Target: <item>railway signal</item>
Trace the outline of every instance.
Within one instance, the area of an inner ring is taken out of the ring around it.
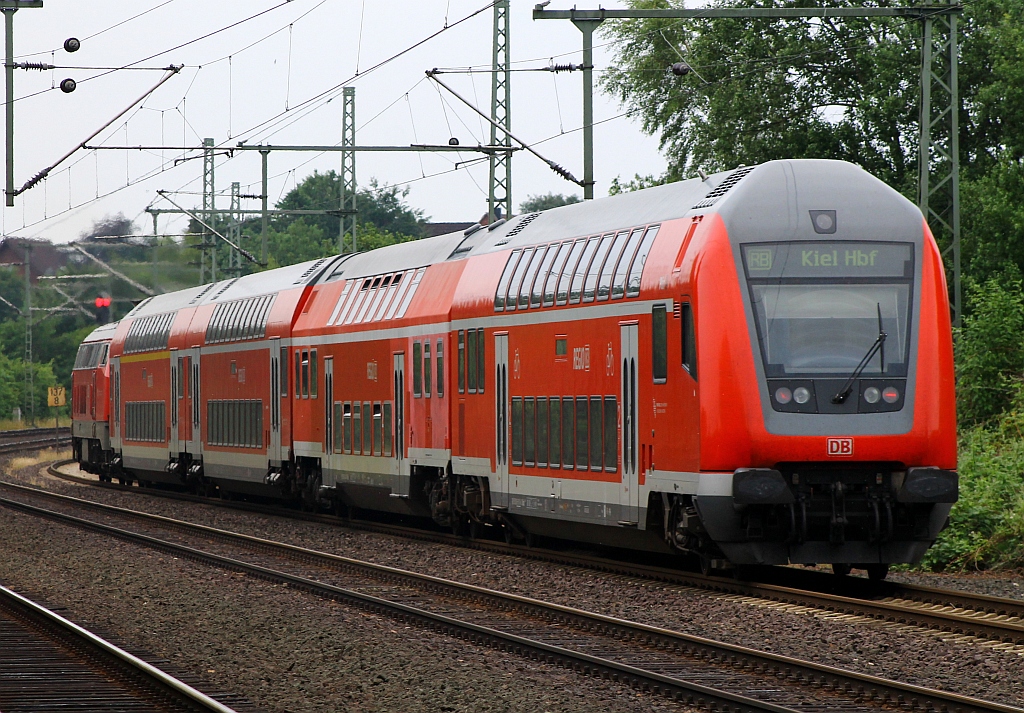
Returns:
[[[94,303],[96,310],[96,322],[101,325],[106,324],[110,321],[110,308],[112,301],[111,297],[106,295],[100,295],[95,298]]]

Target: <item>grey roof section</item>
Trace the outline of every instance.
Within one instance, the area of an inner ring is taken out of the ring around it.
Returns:
[[[354,255],[337,265],[333,271],[324,273],[324,280],[348,279],[396,272],[444,262],[465,236],[460,232],[397,244]]]
[[[108,341],[112,339],[116,331],[119,322],[112,322],[105,325],[98,327],[83,340],[83,343],[87,343],[104,341]]]
[[[131,310],[125,317],[134,319],[139,317],[175,311],[187,307],[192,298],[206,288],[206,284],[148,298]]]

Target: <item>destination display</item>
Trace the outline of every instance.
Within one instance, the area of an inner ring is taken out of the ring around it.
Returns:
[[[748,278],[753,279],[825,277],[911,277],[913,266],[913,245],[908,243],[833,241],[795,242],[746,244],[742,246],[744,265]]]

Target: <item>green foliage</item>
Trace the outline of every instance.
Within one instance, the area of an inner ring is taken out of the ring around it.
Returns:
[[[1018,383],[1011,393],[1012,406],[993,424],[969,428],[961,435],[959,456],[960,498],[951,511],[949,527],[941,533],[936,543],[921,564],[932,569],[992,569],[1024,566],[1024,388]]]
[[[956,341],[958,408],[961,424],[972,425],[984,423],[1005,411],[1010,406],[1015,390],[1024,378],[1024,288],[1020,272],[1014,265],[997,276],[991,277],[981,284],[968,282],[968,299],[971,309],[964,319]]]
[[[549,193],[541,195],[531,195],[525,200],[520,203],[519,209],[521,213],[530,213],[542,211],[557,207],[578,203],[582,200],[580,197],[574,194],[566,195],[559,193]]]
[[[9,419],[15,407],[21,407],[24,417],[28,418],[29,406],[25,392],[25,362],[20,359],[13,359],[0,352],[0,418]],[[48,418],[52,410],[47,407],[47,388],[57,383],[51,364],[33,364],[35,407],[37,420]]]
[[[652,175],[642,176],[635,174],[634,178],[627,181],[620,181],[619,176],[613,179],[609,188],[609,195],[617,195],[638,190],[668,183],[679,179],[672,179],[667,175],[660,177],[655,177]]]

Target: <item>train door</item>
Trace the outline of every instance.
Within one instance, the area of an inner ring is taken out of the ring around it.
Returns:
[[[620,324],[621,402],[622,406],[621,419],[621,483],[619,501],[621,512],[621,522],[635,524],[639,519],[639,490],[637,460],[638,434],[637,415],[637,385],[638,338],[639,326],[636,322]]]
[[[334,428],[333,405],[334,400],[333,395],[333,358],[324,358],[324,365],[325,400],[324,437],[324,452],[325,456],[324,463],[326,464],[334,450]]]
[[[180,380],[182,376],[180,372],[180,363],[177,349],[171,349],[169,358],[170,362],[170,413],[171,417],[169,449],[171,458],[175,458],[183,450],[180,440],[179,425],[180,411]]]
[[[410,479],[406,474],[406,454],[405,391],[405,364],[404,353],[395,353],[394,358],[393,374],[394,426],[394,457],[396,461],[396,474],[392,489],[392,495],[405,497],[409,495]]]
[[[282,461],[281,448],[281,403],[282,395],[281,375],[287,373],[286,367],[282,369],[280,361],[282,354],[279,338],[272,338],[270,350],[270,432],[268,458],[271,462],[277,463]]]
[[[201,404],[200,400],[201,390],[200,375],[200,347],[194,347],[190,349],[188,384],[189,390],[190,412],[189,416],[191,426],[190,439],[186,444],[187,451],[194,456],[198,456],[202,454]]]
[[[508,381],[508,333],[495,334],[495,350],[496,375],[495,398],[496,402],[495,445],[495,458],[496,476],[498,480],[497,491],[503,494],[507,506],[509,493],[510,495],[508,459],[509,417]]]
[[[113,424],[111,443],[112,448],[120,450],[121,446],[121,409],[120,396],[121,392],[120,385],[120,357],[115,357],[110,360],[110,376],[111,384],[110,388],[111,402],[111,416]]]

